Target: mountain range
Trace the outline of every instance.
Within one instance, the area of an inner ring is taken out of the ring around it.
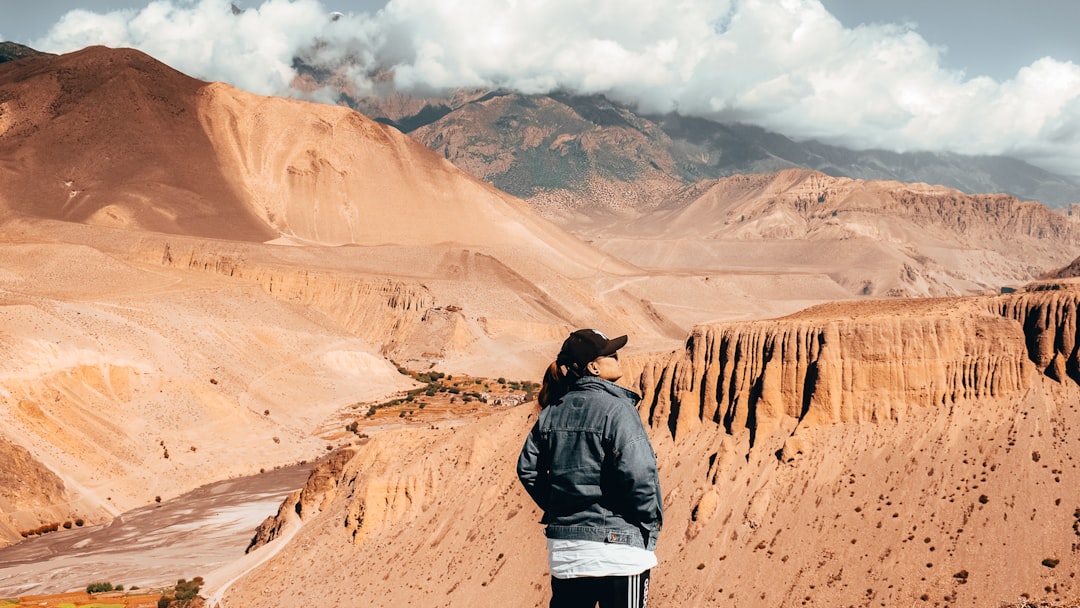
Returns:
[[[944,152],[895,152],[884,150],[854,150],[810,140],[801,142],[751,125],[720,122],[678,114],[648,115],[599,95],[579,95],[567,92],[531,95],[502,90],[459,90],[431,98],[394,92],[389,82],[377,96],[353,97],[343,90],[340,100],[368,116],[400,128],[470,173],[549,212],[643,209],[658,206],[698,181],[751,173],[770,173],[789,168],[811,169],[836,177],[941,185],[971,194],[1002,193],[1059,207],[1080,201],[1080,181],[1052,173],[1016,159],[1002,156],[973,156]],[[334,86],[332,75],[308,69],[298,60],[303,87]]]
[[[629,334],[621,383],[643,395],[638,411],[658,452],[666,513],[653,598],[668,605],[997,605],[1020,597],[1062,606],[1076,598],[1078,424],[1080,287],[1072,275],[1080,240],[1073,215],[1006,194],[969,194],[941,185],[837,177],[805,168],[711,177],[715,156],[650,152],[675,128],[599,99],[457,91],[457,108],[404,133],[384,121],[439,114],[428,101],[396,95],[366,102],[387,109],[382,123],[350,108],[256,95],[185,75],[136,50],[92,47],[63,55],[31,54],[0,65],[0,544],[56,534],[82,547],[78,522],[96,525],[207,483],[317,459],[312,476],[259,529],[248,557],[216,572],[169,572],[153,585],[200,574],[212,605],[540,605],[546,600],[546,560],[539,514],[514,478],[512,461],[537,413],[533,402],[432,419],[418,407],[390,421],[364,416],[373,403],[407,402],[434,372],[470,379],[536,380],[570,330],[582,326]],[[123,567],[73,562],[0,589],[4,597],[105,578],[125,584]],[[533,193],[525,201],[466,171],[469,157]],[[562,186],[566,168],[609,198],[593,200]],[[516,140],[532,144],[526,157],[503,145]],[[499,138],[466,125],[499,125]]]

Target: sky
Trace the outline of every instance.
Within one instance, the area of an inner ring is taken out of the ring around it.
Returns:
[[[233,0],[245,11],[234,16],[228,0],[0,0],[0,37],[59,54],[95,44],[135,47],[196,78],[223,81],[256,93],[300,97],[291,87],[294,55],[325,68],[344,68],[357,92],[372,91],[368,75],[375,68],[392,68],[399,89],[424,91],[463,86],[495,86],[538,94],[556,89],[603,94],[650,112],[672,111],[762,126],[796,139],[813,139],[847,147],[1009,155],[1055,172],[1080,176],[1080,0],[611,0]],[[310,99],[333,102],[335,95],[316,92]]]

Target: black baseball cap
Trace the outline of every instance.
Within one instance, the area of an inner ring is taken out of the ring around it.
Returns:
[[[603,333],[595,329],[580,329],[571,333],[562,345],[557,361],[561,365],[571,366],[580,369],[590,362],[599,357],[612,355],[626,344],[628,339],[626,335],[610,339]]]

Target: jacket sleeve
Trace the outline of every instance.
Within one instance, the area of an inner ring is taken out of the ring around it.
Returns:
[[[542,455],[542,447],[538,422],[532,429],[527,437],[520,453],[517,465],[517,471],[518,477],[524,488],[536,504],[546,512],[548,508],[548,498],[550,494],[550,481],[548,467]]]
[[[654,533],[659,532],[662,522],[662,498],[657,467],[657,459],[645,429],[635,409],[628,405],[612,422],[611,433],[611,455],[615,485],[620,493],[619,502],[624,509],[622,514]]]

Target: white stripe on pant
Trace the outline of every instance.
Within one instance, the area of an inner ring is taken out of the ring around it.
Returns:
[[[642,581],[641,574],[627,577],[627,602],[626,606],[629,608],[647,608],[648,604],[648,596],[649,576]]]

